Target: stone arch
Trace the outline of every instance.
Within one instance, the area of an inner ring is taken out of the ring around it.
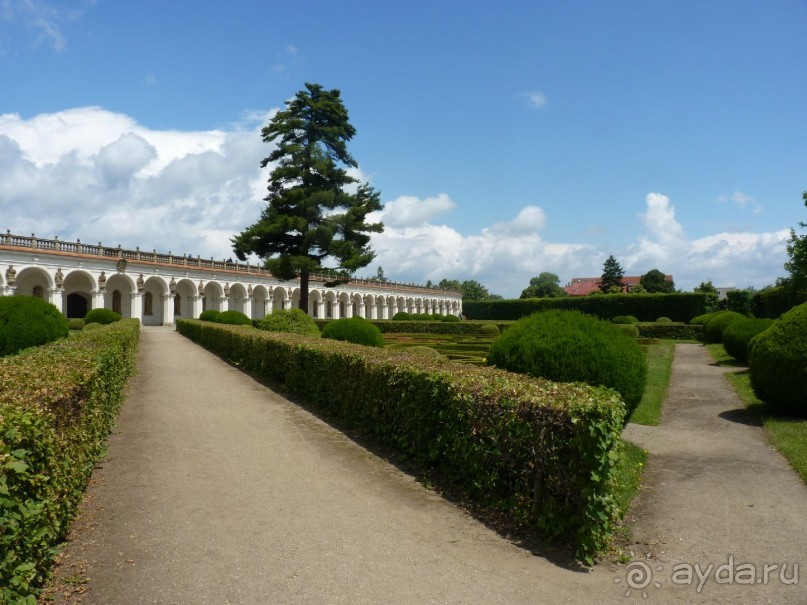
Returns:
[[[300,288],[294,288],[291,293],[290,300],[290,304],[288,308],[299,308],[299,304],[300,300],[301,292]],[[310,296],[310,290],[309,293]]]
[[[337,319],[340,317],[339,312],[338,298],[336,292],[330,290],[325,293],[325,318],[330,319]]]
[[[262,319],[267,313],[267,304],[270,298],[267,288],[262,285],[258,285],[253,288],[252,297],[252,310],[251,319]]]
[[[18,269],[14,288],[15,288],[14,294],[21,295],[33,296],[33,288],[38,285],[46,293],[53,288],[54,283],[52,278],[47,271],[40,267],[29,267]]]
[[[173,307],[173,312],[176,319],[185,319],[194,318],[194,299],[198,293],[198,287],[190,278],[182,278],[177,282],[175,291]]]
[[[72,270],[65,276],[63,286],[63,312],[67,318],[83,318],[93,306],[93,292],[97,286],[94,278],[88,272],[81,270]]]
[[[116,273],[107,278],[106,287],[104,295],[104,307],[119,313],[126,318],[132,318],[132,313],[131,301],[133,293],[136,291],[135,283],[129,275],[121,273]]]
[[[273,311],[278,310],[282,310],[288,306],[289,297],[287,289],[284,287],[275,287],[271,293],[272,299],[272,307]]]
[[[352,306],[350,294],[348,292],[342,291],[337,296],[338,305],[339,313],[339,317],[344,318],[348,318],[353,316]]]
[[[358,293],[354,293],[351,297],[352,309],[352,315],[366,318],[364,305],[362,295]]]
[[[204,289],[203,310],[213,310],[222,311],[222,300],[224,297],[223,287],[217,281],[209,281],[204,284]]]
[[[228,309],[238,311],[245,314],[245,306],[247,299],[247,292],[245,287],[239,283],[233,283],[230,287],[228,299],[229,299],[228,305]]]
[[[169,290],[168,286],[163,278],[158,276],[150,276],[144,283],[142,297],[142,314],[141,321],[143,325],[163,325],[163,323],[170,323],[169,318],[166,318],[164,301],[169,294]]]
[[[321,305],[323,298],[321,290],[310,290],[309,293],[308,312],[311,317],[321,319],[320,315],[322,315],[325,313],[321,313],[322,305]]]

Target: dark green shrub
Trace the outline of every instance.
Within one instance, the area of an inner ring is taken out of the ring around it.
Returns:
[[[443,316],[438,313],[434,313],[432,314],[431,315],[431,320],[434,321],[442,321]]]
[[[689,320],[689,325],[699,325],[703,326],[705,323],[718,312],[711,312],[713,313],[708,313],[696,316]]]
[[[639,332],[640,337],[650,338],[680,340],[703,340],[703,326],[699,325],[691,325],[675,322],[670,323],[640,322],[635,325]]]
[[[441,322],[448,323],[456,322],[460,322],[461,321],[459,317],[458,316],[449,314],[442,317]]]
[[[625,401],[628,418],[643,396],[647,371],[645,353],[632,337],[622,331],[618,326],[575,311],[545,311],[518,321],[495,340],[488,354],[488,363],[507,370],[563,382],[585,382],[592,385],[602,385],[615,389]]]
[[[217,315],[214,321],[218,323],[233,325],[252,325],[252,321],[248,316],[241,312],[233,310],[227,310],[229,311],[222,312]]]
[[[804,301],[799,299],[796,293],[793,289],[782,286],[770,286],[752,294],[751,309],[756,317],[776,319],[789,310]]]
[[[638,322],[638,320],[635,316],[627,315],[620,315],[612,318],[612,322],[616,324],[634,324]]]
[[[309,336],[320,336],[320,331],[313,319],[300,309],[295,308],[287,310],[275,310],[270,314],[259,320],[256,327],[262,330],[273,332],[277,332],[290,333]]]
[[[640,333],[639,332],[639,327],[635,324],[615,324],[617,328],[621,329],[625,333],[634,338],[638,338]]]
[[[68,321],[68,326],[70,330],[79,331],[83,329],[85,325],[85,319],[74,318],[69,320]]]
[[[380,329],[368,321],[360,317],[354,317],[328,322],[322,330],[322,337],[330,339],[344,341],[357,344],[374,347],[384,347],[384,341]]]
[[[210,309],[204,311],[200,314],[199,319],[203,321],[215,322],[220,313],[218,310]]]
[[[410,313],[406,312],[398,312],[393,316],[392,320],[397,321],[412,321],[412,316]]]
[[[744,316],[748,317],[751,316],[752,300],[752,293],[748,290],[732,290],[727,293],[727,309],[739,313]]]
[[[443,357],[438,351],[433,348],[427,346],[421,345],[415,345],[417,346],[407,347],[402,350],[408,353],[416,353],[425,355],[431,357]]]
[[[728,354],[739,361],[744,362],[748,362],[748,346],[752,338],[765,330],[772,325],[774,320],[770,319],[761,319],[749,318],[736,321],[727,327],[723,334],[723,344]]]
[[[416,321],[431,321],[431,318],[432,319],[430,314],[420,313],[415,313],[417,314],[412,314],[412,319]]]
[[[656,319],[656,323],[672,323],[672,321],[670,318],[662,316]]]
[[[767,403],[773,412],[778,413],[807,417],[807,302],[790,310],[766,330],[753,338],[749,346],[750,372],[751,382],[757,397]]]
[[[479,329],[479,334],[488,335],[499,335],[500,331],[497,325],[489,323],[487,324],[483,324]]]
[[[86,323],[83,329],[83,331],[92,331],[102,329],[104,326],[101,324],[96,322],[92,322],[90,323]]]
[[[45,344],[67,336],[69,332],[68,321],[55,306],[37,297],[21,296],[0,296],[0,356],[13,355],[26,348]]]
[[[706,343],[722,343],[723,337],[723,333],[727,327],[736,321],[744,319],[746,317],[736,312],[727,310],[718,312],[704,322],[704,339]]]
[[[106,325],[120,321],[122,319],[122,315],[110,309],[102,308],[97,308],[89,311],[84,318],[85,323],[99,323],[103,325]]]

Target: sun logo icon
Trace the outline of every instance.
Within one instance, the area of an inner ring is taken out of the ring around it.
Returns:
[[[649,565],[642,561],[630,563],[626,568],[625,582],[627,586],[625,597],[632,597],[632,591],[640,591],[641,596],[644,600],[648,598],[648,594],[645,589],[652,585],[656,588],[661,588],[661,583],[653,579],[653,575],[654,571]],[[658,572],[663,571],[663,565],[659,565],[654,569]],[[622,578],[615,578],[614,581],[617,585],[622,582]]]

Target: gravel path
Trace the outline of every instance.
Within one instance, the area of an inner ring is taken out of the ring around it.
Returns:
[[[608,604],[643,600],[641,588],[629,588],[625,566],[604,563],[584,573],[520,549],[318,419],[166,328],[143,328],[139,371],[109,444],[107,461],[95,472],[84,510],[74,527],[47,603],[123,605],[350,603]],[[639,544],[636,564],[650,564],[661,587],[646,586],[647,603],[807,603],[807,578],[795,587],[777,581],[753,587],[707,583],[699,593],[694,586],[672,586],[669,571],[676,562],[724,564],[731,553],[741,562],[791,563],[803,560],[807,534],[807,491],[780,457],[765,444],[760,429],[720,417],[719,399],[727,411],[740,406],[716,368],[707,366],[701,347],[679,344],[664,427],[629,427],[628,434],[651,450],[647,487],[637,507],[634,532]]]

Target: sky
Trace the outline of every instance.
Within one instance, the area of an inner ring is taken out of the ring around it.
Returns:
[[[377,259],[356,275],[373,276],[380,264],[387,278],[408,282],[475,279],[504,297],[517,297],[532,277],[548,270],[562,280],[600,275],[605,258],[613,254],[629,276],[655,269],[672,274],[679,289],[688,290],[709,279],[717,286],[764,287],[784,275],[788,231],[807,219],[800,193],[807,188],[807,0],[676,0],[468,1],[214,1],[0,0],[0,230],[215,258],[233,257],[230,238],[260,218],[269,173],[259,165],[273,148],[261,140],[260,129],[309,81],[340,90],[356,134],[347,147],[360,166],[354,173],[382,193],[384,231],[371,239]]]

